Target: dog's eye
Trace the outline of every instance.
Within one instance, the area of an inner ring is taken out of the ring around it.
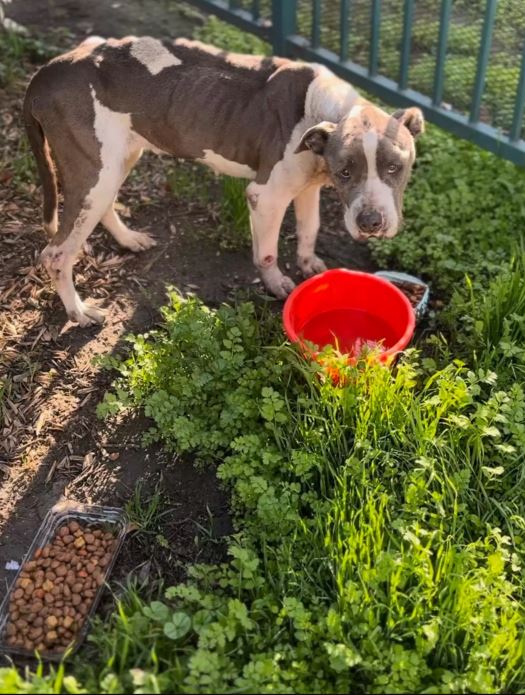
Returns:
[[[348,168],[344,168],[339,172],[339,176],[344,179],[346,179],[350,178],[351,174],[351,170]]]
[[[400,168],[400,166],[398,164],[392,163],[388,166],[387,172],[390,174],[395,174]]]

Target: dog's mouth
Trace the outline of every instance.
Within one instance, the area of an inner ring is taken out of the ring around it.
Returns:
[[[359,233],[356,235],[352,235],[352,238],[356,241],[361,244],[365,244],[372,239],[381,239],[386,237],[385,232],[376,232],[378,233],[368,234]]]
[[[363,232],[355,222],[349,229],[347,225],[347,230],[350,234],[353,240],[359,243],[364,244],[373,239],[389,239],[395,237],[398,232],[398,228],[390,228],[385,226],[373,232]]]

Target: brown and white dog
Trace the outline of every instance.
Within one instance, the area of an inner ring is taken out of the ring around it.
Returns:
[[[220,173],[251,179],[246,191],[251,221],[254,261],[267,288],[278,297],[285,298],[295,285],[278,267],[278,237],[284,213],[293,200],[297,222],[297,263],[306,277],[326,269],[314,251],[319,225],[319,196],[322,185],[335,185],[344,206],[345,225],[354,239],[395,236],[401,221],[402,199],[415,157],[414,139],[423,129],[423,115],[414,107],[389,114],[361,98],[353,88],[322,66],[281,59],[228,53],[196,41],[179,39],[169,44],[150,37],[115,39],[90,38],[40,69],[29,84],[24,104],[24,119],[41,178],[44,195],[44,228],[51,238],[41,256],[71,319],[83,326],[102,321],[102,313],[82,301],[74,288],[72,269],[81,247],[100,221],[121,245],[136,252],[155,245],[150,236],[128,229],[114,209],[117,192],[144,149],[202,162]],[[57,186],[53,160],[56,166],[65,201],[59,224],[57,212]]]

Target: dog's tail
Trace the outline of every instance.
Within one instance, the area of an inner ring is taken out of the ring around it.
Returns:
[[[23,112],[26,131],[36,162],[43,190],[44,203],[43,208],[43,214],[44,228],[48,236],[52,237],[57,232],[58,208],[57,179],[48,143],[42,126],[33,113],[33,100],[29,86],[24,102]]]

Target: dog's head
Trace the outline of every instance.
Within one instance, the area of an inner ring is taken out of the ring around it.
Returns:
[[[403,196],[415,158],[415,139],[424,129],[423,113],[417,108],[403,109],[390,115],[370,104],[355,105],[348,115],[338,123],[322,122],[307,130],[303,135],[296,152],[309,150],[324,158],[328,175],[339,194],[345,208],[345,225],[354,239],[364,241],[371,237],[394,237],[398,231],[401,222]]]

